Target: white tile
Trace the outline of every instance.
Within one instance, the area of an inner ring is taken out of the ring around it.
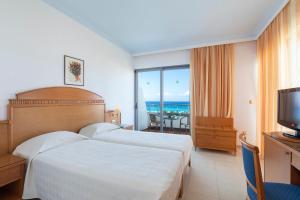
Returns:
[[[217,151],[201,150],[197,150],[197,152],[193,151],[192,154],[192,166],[185,176],[184,187],[184,191],[183,200],[240,200],[246,198],[246,189],[245,178],[242,159],[240,151],[237,154],[237,156],[227,153]]]

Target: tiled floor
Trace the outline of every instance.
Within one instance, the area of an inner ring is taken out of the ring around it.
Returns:
[[[187,176],[185,176],[184,185],[184,193],[183,200],[246,200],[246,184],[243,169],[242,159],[241,154],[239,149],[236,157],[231,154],[217,151],[199,150],[198,149],[196,153],[193,149],[192,156],[192,166],[187,173]]]

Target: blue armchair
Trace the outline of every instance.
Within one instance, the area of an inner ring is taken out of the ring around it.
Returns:
[[[242,145],[242,153],[243,157],[244,169],[246,175],[247,187],[247,199],[252,200],[300,200],[300,187],[294,185],[277,183],[263,182],[259,158],[259,148],[246,142],[246,138],[245,133],[241,133],[239,137],[240,141]]]

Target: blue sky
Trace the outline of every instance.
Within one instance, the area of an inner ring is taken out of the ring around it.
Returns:
[[[164,70],[164,101],[189,101],[189,69],[178,69],[174,70]],[[143,88],[144,97],[146,101],[159,101],[160,97],[160,71],[149,71],[147,72],[140,72],[138,76],[138,81],[139,87]]]

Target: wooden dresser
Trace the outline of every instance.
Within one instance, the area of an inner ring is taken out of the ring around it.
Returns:
[[[233,127],[233,119],[231,118],[223,118],[203,117],[196,117],[196,119],[195,124],[196,122],[195,131],[195,138],[196,142],[195,143],[196,147],[201,148],[220,150],[232,152],[232,153],[236,154],[236,132],[237,132]]]

